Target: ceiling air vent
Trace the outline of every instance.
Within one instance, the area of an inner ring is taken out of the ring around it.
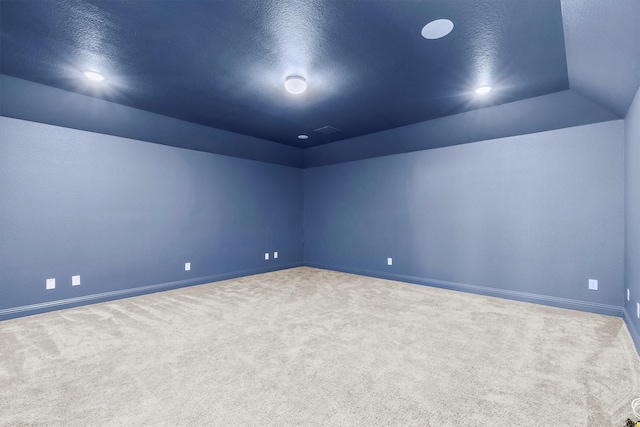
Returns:
[[[341,131],[342,130],[329,126],[325,126],[314,130],[314,132],[317,132],[326,135],[330,135]]]

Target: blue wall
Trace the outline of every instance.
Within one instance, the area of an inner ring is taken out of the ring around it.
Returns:
[[[415,282],[621,316],[624,273],[624,124],[622,119],[608,122],[526,135],[306,169],[304,173],[305,264],[314,266]],[[599,279],[599,291],[588,291],[588,279]],[[393,257],[393,266],[386,266],[387,257]]]
[[[139,141],[0,116],[0,319],[55,308],[305,264],[315,266],[616,315],[620,315],[624,292],[624,146],[626,125],[627,191],[640,183],[634,178],[640,159],[638,100],[624,123],[620,120],[311,168],[306,170]],[[627,283],[640,298],[640,275],[632,263],[640,249],[640,230],[627,229]],[[405,143],[414,139],[415,125],[392,130]],[[627,216],[637,216],[640,202],[627,192]],[[56,277],[58,289],[44,291],[45,278]],[[600,291],[587,290],[587,279],[599,279]],[[82,286],[70,287],[71,275],[82,275]],[[281,253],[278,260],[263,261],[266,251]],[[372,134],[366,138],[380,142],[381,134]],[[184,272],[184,262],[192,262],[192,271]],[[636,313],[633,298],[626,313]],[[387,257],[394,257],[394,266],[386,266]],[[13,99],[11,108],[21,105]],[[107,118],[104,124],[116,128]]]
[[[313,167],[402,153],[436,148],[511,136],[536,133],[545,131],[620,119],[620,117],[571,89],[547,95],[480,109],[353,138],[305,149],[303,153],[304,167]]]
[[[3,116],[124,137],[161,144],[296,167],[301,167],[303,160],[303,150],[266,140],[213,128],[169,117],[95,98],[0,74],[0,116]]]
[[[625,224],[626,228],[625,239],[625,280],[626,286],[630,293],[630,300],[625,302],[625,321],[638,349],[640,349],[640,337],[637,333],[640,329],[640,321],[637,316],[636,305],[640,300],[640,91],[639,89],[625,120]]]
[[[302,265],[302,169],[183,149],[129,139],[8,118],[0,117],[0,319],[71,305],[295,266]],[[57,278],[56,290],[45,290],[46,278]],[[279,251],[280,259],[264,261],[266,251]],[[81,275],[82,285],[71,287],[71,275]],[[184,272],[184,262],[192,262],[192,271]]]

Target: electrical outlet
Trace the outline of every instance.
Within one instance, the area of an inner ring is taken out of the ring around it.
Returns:
[[[55,289],[55,278],[50,278],[52,279],[46,279],[46,290],[50,290]]]
[[[265,260],[269,260],[269,254],[267,251],[264,256]]]
[[[186,262],[185,265],[185,271],[190,271],[191,269],[191,264],[190,262]]]
[[[273,258],[276,259],[277,259],[279,255],[277,251],[275,253],[274,251]]]
[[[387,265],[391,266],[392,264],[393,266],[393,262],[392,258],[387,258]]]
[[[627,301],[631,300],[630,299],[630,291],[627,287]]]
[[[72,276],[72,286],[79,286],[81,284],[80,275],[74,275],[76,276]]]
[[[589,278],[588,285],[589,290],[598,290],[598,280],[590,279]]]

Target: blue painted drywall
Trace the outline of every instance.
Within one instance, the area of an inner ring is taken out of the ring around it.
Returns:
[[[617,315],[621,315],[624,266],[623,120],[603,123],[319,167],[304,169],[304,193],[305,265],[379,276]],[[599,279],[600,291],[588,291],[588,279]],[[387,266],[387,257],[393,257],[393,266]]]
[[[637,316],[636,304],[640,302],[640,89],[639,89],[625,119],[625,283],[630,292],[630,300],[626,301],[626,295],[623,296],[625,303],[625,319],[629,330],[640,353],[640,337],[638,333],[640,329],[640,321]]]
[[[547,95],[432,120],[320,146],[304,149],[304,167],[311,167],[435,148],[504,137],[533,133],[562,128],[620,119],[617,115],[573,91],[569,90]]]
[[[83,95],[0,74],[0,115],[20,119],[141,140],[196,150],[284,165],[298,167],[302,166],[302,149],[296,148],[249,136],[242,135],[173,118]]]
[[[81,303],[295,266],[302,265],[302,169],[183,149],[129,139],[8,118],[0,116],[0,319]],[[57,278],[57,289],[45,291],[46,278]],[[264,261],[264,252],[279,251],[279,259]],[[81,275],[82,284],[76,288],[71,286],[71,275]],[[184,262],[192,262],[192,271],[184,272]]]

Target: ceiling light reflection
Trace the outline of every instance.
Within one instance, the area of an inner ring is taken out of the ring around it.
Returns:
[[[475,89],[475,93],[480,96],[488,94],[492,89],[491,86],[485,85],[483,86],[481,86]]]
[[[89,80],[93,82],[101,82],[105,80],[105,79],[104,75],[94,71],[87,71],[83,72],[84,76]]]

